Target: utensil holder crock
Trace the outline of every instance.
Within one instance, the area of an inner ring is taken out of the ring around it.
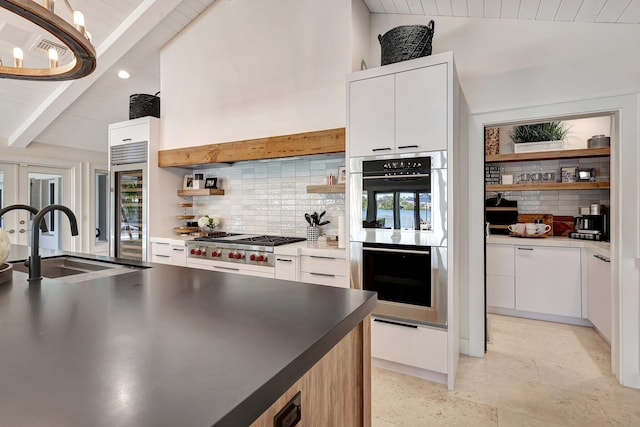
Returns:
[[[306,237],[307,241],[313,242],[317,242],[318,241],[319,233],[319,227],[308,226],[307,229]]]

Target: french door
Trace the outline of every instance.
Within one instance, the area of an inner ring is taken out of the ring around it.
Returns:
[[[30,165],[22,165],[7,163],[0,163],[0,205],[4,207],[14,204],[25,204],[40,209],[50,204],[64,204],[73,210],[74,204],[71,188],[71,173],[70,169]],[[26,211],[20,210],[14,210],[6,214],[0,219],[2,227],[8,234],[12,244],[29,245],[32,228],[31,224],[33,215]],[[70,229],[68,219],[62,219],[60,211],[55,211],[45,217],[46,224],[49,231],[40,235],[40,248],[63,249],[65,241],[70,241]]]

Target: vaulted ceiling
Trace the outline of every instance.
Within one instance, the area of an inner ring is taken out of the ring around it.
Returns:
[[[71,0],[72,7],[83,12],[98,56],[98,67],[92,75],[73,82],[36,82],[0,79],[0,146],[25,147],[34,140],[44,143],[107,152],[107,127],[109,123],[128,120],[129,95],[137,93],[153,94],[159,90],[160,78],[159,49],[216,0]],[[544,20],[550,21],[635,24],[640,23],[640,0],[364,0],[370,11],[374,13],[509,19]],[[12,60],[9,52],[14,46],[2,41],[7,39],[11,12],[0,8],[0,59],[6,63]],[[127,69],[132,77],[126,80],[119,79],[116,75],[119,69]],[[58,5],[56,11],[62,15],[63,7]]]

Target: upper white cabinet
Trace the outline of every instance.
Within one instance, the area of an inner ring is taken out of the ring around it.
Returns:
[[[374,70],[377,75],[368,70],[350,75],[348,84],[349,112],[348,122],[349,136],[349,156],[353,157],[414,152],[447,150],[448,111],[448,63],[440,63],[425,65],[418,60],[418,67],[411,60],[410,65],[416,68],[403,69],[396,66],[388,68],[384,67]]]

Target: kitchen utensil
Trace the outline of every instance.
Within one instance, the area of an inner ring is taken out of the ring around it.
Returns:
[[[539,224],[535,224],[536,228],[536,234],[542,234],[546,233],[550,231],[552,227],[550,225],[542,223],[537,223]]]
[[[546,181],[554,181],[555,179],[555,173],[553,172],[545,172],[543,175],[543,180]]]
[[[538,182],[536,181],[541,181],[543,177],[543,174],[541,173],[532,173],[530,177],[531,181]]]
[[[325,225],[330,223],[330,221],[325,221],[318,224],[318,226],[320,226]]]
[[[512,224],[507,227],[510,232],[518,234],[524,234],[525,232],[525,224],[523,223],[515,223],[517,224]]]
[[[525,226],[525,230],[526,234],[536,234],[536,224],[532,223],[526,223]]]
[[[600,213],[600,205],[597,203],[595,203],[590,205],[590,214],[593,215],[599,215]]]
[[[313,226],[312,220],[309,214],[307,213],[305,213],[305,218],[309,225],[312,226]]]
[[[526,182],[530,180],[531,178],[531,174],[529,173],[521,173],[519,177],[519,182]]]

